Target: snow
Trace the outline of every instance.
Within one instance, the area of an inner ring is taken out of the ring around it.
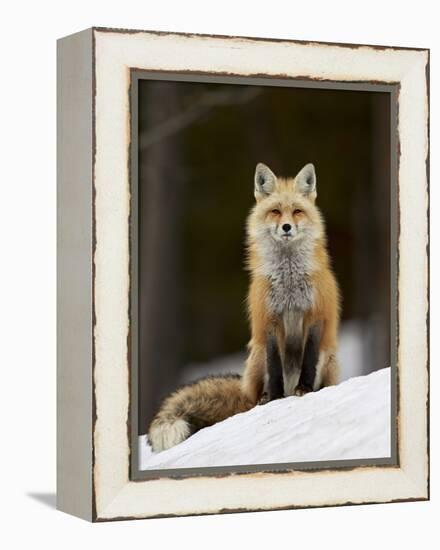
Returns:
[[[289,397],[258,406],[245,413],[235,415],[218,424],[201,430],[179,445],[160,453],[152,453],[145,435],[139,437],[139,466],[141,470],[280,463],[356,459],[384,458],[390,456],[391,444],[390,368],[385,368],[364,376],[352,378],[336,386],[325,388],[318,392],[299,397]]]

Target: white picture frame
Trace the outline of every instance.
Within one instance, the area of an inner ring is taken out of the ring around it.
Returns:
[[[95,28],[61,39],[58,44],[58,497],[58,509],[91,521],[205,514],[429,499],[429,440],[428,425],[429,397],[429,293],[428,272],[429,250],[429,50],[166,33]],[[396,226],[397,230],[396,379],[396,457],[391,463],[270,472],[266,471],[187,475],[182,478],[166,474],[143,480],[131,477],[132,451],[130,447],[132,363],[136,359],[130,331],[132,325],[130,231],[133,216],[130,165],[131,128],[130,85],[133,71],[168,73],[253,79],[285,79],[321,86],[344,85],[392,86],[396,96]]]

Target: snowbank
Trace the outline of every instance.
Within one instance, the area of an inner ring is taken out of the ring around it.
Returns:
[[[230,418],[209,428],[205,428],[175,447],[157,454],[153,454],[144,435],[139,438],[139,466],[141,470],[152,469],[201,467],[329,460],[377,458],[390,457],[390,441],[391,413],[390,369],[386,368],[362,377],[353,378],[338,385],[299,397],[290,397],[271,402]]]

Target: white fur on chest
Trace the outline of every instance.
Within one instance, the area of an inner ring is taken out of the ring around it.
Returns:
[[[282,315],[288,312],[305,312],[313,306],[313,289],[310,278],[313,269],[312,250],[306,246],[290,246],[276,245],[263,250],[261,272],[269,279],[270,289],[267,298],[267,304],[270,311],[278,315]]]

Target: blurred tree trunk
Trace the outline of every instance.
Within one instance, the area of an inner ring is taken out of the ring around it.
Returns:
[[[371,369],[389,366],[390,362],[390,318],[391,296],[391,210],[391,181],[390,104],[389,94],[371,94],[372,120],[372,181],[373,185],[372,206],[376,213],[376,223],[372,230],[372,234],[377,247],[377,259],[378,263],[376,289],[377,302],[375,309],[377,320],[374,324],[372,337],[375,345],[370,347],[375,349],[374,362]]]
[[[356,187],[353,195],[352,220],[352,226],[351,230],[353,241],[352,270],[353,278],[352,314],[353,318],[367,324],[361,328],[363,335],[361,344],[362,348],[362,355],[359,375],[365,374],[370,370],[375,370],[372,363],[375,359],[375,353],[370,347],[368,329],[370,325],[370,311],[378,305],[370,302],[376,302],[376,272],[378,265],[372,265],[371,259],[375,257],[374,252],[374,246],[380,246],[378,243],[374,244],[371,233],[375,223],[375,214],[373,208],[371,192],[372,188],[371,182],[372,172],[371,166],[367,179],[364,174],[360,175],[356,174],[354,183]]]
[[[181,242],[180,207],[182,183],[181,149],[178,135],[158,141],[145,149],[139,157],[139,370],[139,433],[145,433],[148,425],[164,396],[177,385],[180,346],[179,339],[179,271]],[[139,103],[143,106],[139,110],[139,142],[141,146],[143,136],[153,128],[158,127],[166,120],[179,112],[179,106],[177,84],[166,82],[149,82],[147,87],[140,86]]]
[[[352,212],[352,231],[354,242],[352,267],[355,281],[353,301],[354,317],[362,319],[366,323],[362,345],[363,349],[362,370],[361,374],[366,374],[375,370],[389,366],[390,308],[390,191],[391,187],[390,176],[390,111],[388,94],[379,93],[370,95],[371,123],[371,148],[370,167],[367,186],[361,178],[357,179]]]

